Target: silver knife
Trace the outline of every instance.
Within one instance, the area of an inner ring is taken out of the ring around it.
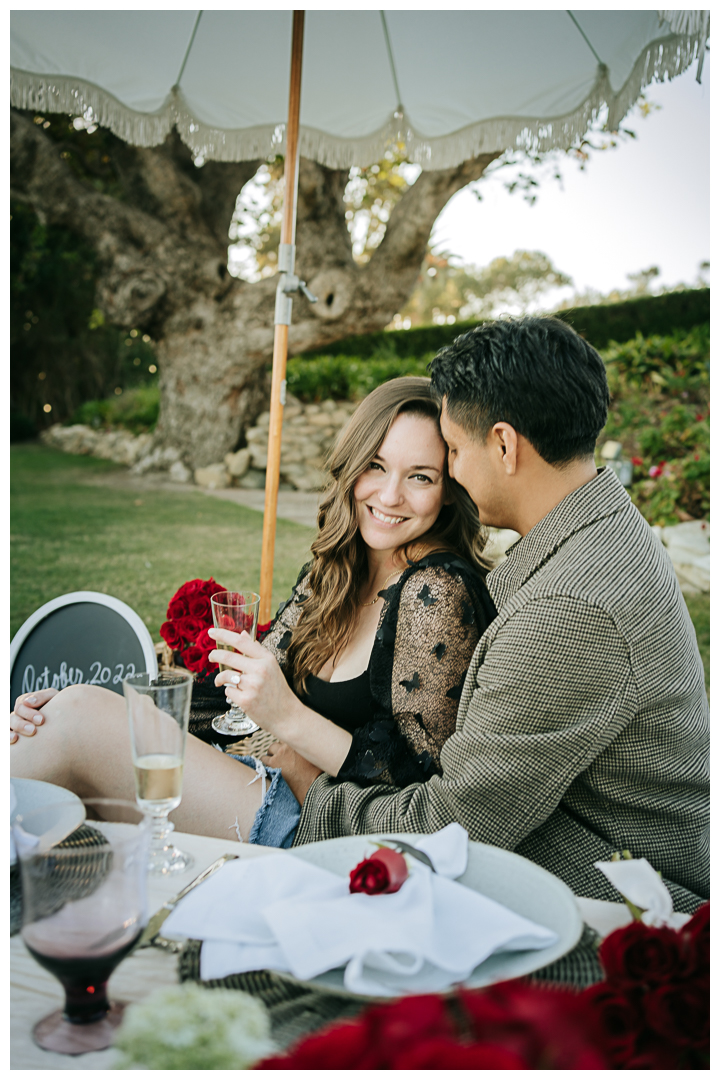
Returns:
[[[410,855],[422,863],[428,866],[432,872],[437,873],[430,857],[424,852],[414,847],[406,842],[393,837],[381,837],[380,840],[389,844],[393,844],[402,852]]]
[[[166,919],[177,904],[182,899],[193,889],[212,875],[228,861],[238,858],[237,854],[224,854],[204,870],[175,896],[167,901],[150,919],[141,936],[137,949],[152,945]]]

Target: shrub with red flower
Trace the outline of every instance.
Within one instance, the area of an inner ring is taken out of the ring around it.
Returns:
[[[574,992],[540,987],[517,981],[496,985],[484,991],[460,991],[452,996],[428,995],[411,996],[387,1005],[369,1007],[357,1020],[334,1025],[299,1042],[284,1055],[273,1056],[254,1066],[260,1070],[375,1069],[411,1070],[428,1069],[604,1069],[610,1065],[602,1046],[602,1036],[594,1009]]]
[[[167,621],[163,623],[160,629],[161,636],[176,656],[175,660],[192,672],[202,676],[210,675],[218,670],[218,665],[209,661],[208,655],[216,646],[207,632],[213,623],[210,599],[213,594],[224,591],[224,587],[211,579],[195,579],[185,583],[170,600],[167,611]]]
[[[582,996],[597,1010],[613,1065],[629,1069],[650,1069],[709,1068],[709,904],[704,904],[681,930],[651,927],[637,921],[610,934],[600,946],[599,955],[607,980],[584,991]]]

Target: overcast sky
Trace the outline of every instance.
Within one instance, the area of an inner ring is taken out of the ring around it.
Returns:
[[[511,196],[503,187],[503,172],[481,183],[483,201],[478,202],[468,190],[458,192],[438,218],[432,240],[434,246],[451,251],[465,261],[482,267],[498,256],[508,256],[518,249],[538,250],[550,256],[556,267],[572,277],[577,292],[589,287],[604,292],[629,286],[626,275],[654,265],[661,267],[660,284],[695,283],[700,262],[709,258],[710,57],[707,53],[700,86],[695,79],[696,64],[671,82],[652,85],[646,90],[647,99],[662,107],[645,118],[632,111],[623,123],[638,135],[615,149],[593,154],[583,172],[570,159],[562,164],[563,186],[550,178],[542,183],[536,205],[528,206],[517,192]]]

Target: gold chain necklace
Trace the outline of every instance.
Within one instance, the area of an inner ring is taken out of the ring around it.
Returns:
[[[391,577],[404,572],[403,570],[393,570],[387,577],[374,599],[367,603],[359,605],[365,607],[373,606],[380,598],[380,594],[385,588]],[[419,549],[417,559],[413,561],[418,561],[424,553],[426,545],[422,545]]]
[[[367,603],[361,604],[361,606],[366,607],[373,606],[380,598],[380,594],[385,588],[390,578],[402,572],[401,570],[393,570],[387,577],[384,582],[374,599]]]

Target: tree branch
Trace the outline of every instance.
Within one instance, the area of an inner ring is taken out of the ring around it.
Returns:
[[[433,226],[441,210],[455,193],[481,176],[490,163],[500,156],[500,152],[480,156],[450,169],[423,172],[395,207],[388,223],[384,238],[368,264],[365,273],[372,285],[387,280],[396,294],[405,302],[408,293],[408,278],[413,283],[422,262]]]

